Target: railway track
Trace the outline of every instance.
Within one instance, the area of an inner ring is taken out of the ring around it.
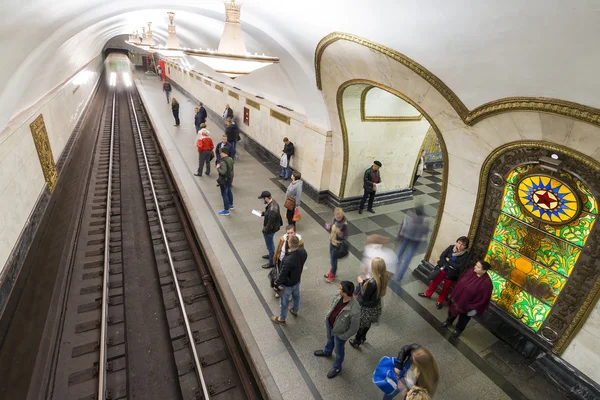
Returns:
[[[135,91],[110,91],[104,104],[104,115],[94,157],[72,263],[71,278],[56,347],[58,351],[48,375],[45,399],[124,399],[130,397],[150,399],[260,399],[261,395],[249,365],[246,361],[198,246],[138,95]]]

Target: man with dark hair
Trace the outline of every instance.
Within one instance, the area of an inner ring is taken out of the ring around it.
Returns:
[[[165,81],[163,84],[163,91],[165,92],[167,100],[167,103],[170,103],[170,95],[172,88],[170,83],[165,79]]]
[[[264,218],[262,231],[268,253],[269,254],[262,257],[268,260],[270,268],[274,267],[274,255],[275,251],[273,238],[275,233],[280,230],[280,227],[284,224],[280,212],[280,208],[277,202],[273,199],[269,191],[263,191],[258,198],[263,200],[264,204],[266,204],[265,210],[261,214]]]
[[[458,315],[458,321],[451,337],[456,338],[463,332],[471,318],[476,315],[481,316],[487,311],[491,297],[493,288],[492,281],[487,272],[492,267],[487,261],[478,261],[473,268],[464,273],[453,291],[450,297],[451,304],[449,308],[447,320],[441,326],[446,328],[452,325]]]
[[[372,167],[366,170],[363,178],[364,182],[363,186],[364,190],[364,193],[359,206],[359,214],[362,214],[365,204],[368,197],[368,206],[367,211],[374,213],[373,206],[375,194],[377,189],[377,185],[381,183],[381,179],[379,171],[383,164],[379,161],[374,161]]]
[[[226,130],[227,141],[231,149],[230,156],[233,160],[235,157],[236,151],[236,145],[239,135],[239,129],[237,125],[233,123],[231,119],[227,118],[225,122]]]
[[[291,168],[290,166],[291,158],[294,154],[295,150],[294,149],[294,144],[285,136],[283,140],[284,144],[284,148],[282,151],[282,155],[285,154],[287,159],[287,163],[285,167],[282,166],[282,170],[280,176],[285,180],[289,179],[291,175]]]
[[[200,123],[206,123],[207,119],[207,112],[201,101],[199,104]]]
[[[220,188],[224,206],[223,210],[219,212],[219,215],[226,216],[230,215],[230,210],[234,209],[233,202],[233,195],[231,189],[234,176],[234,163],[231,157],[229,157],[229,149],[226,147],[221,147],[220,150],[221,160],[216,166],[219,175],[217,181],[218,185]]]
[[[223,135],[221,140],[222,141],[217,144],[216,149],[216,159],[215,164],[219,163],[221,159],[220,150],[224,147],[228,149],[228,155],[231,151],[231,147],[229,143],[227,141],[227,136]]]
[[[332,302],[325,321],[327,330],[327,343],[323,350],[315,350],[314,355],[318,357],[330,357],[335,349],[336,357],[333,366],[326,376],[330,379],[336,377],[341,371],[342,365],[344,358],[344,347],[347,340],[357,333],[360,323],[361,307],[353,296],[355,287],[353,283],[349,281],[342,281],[338,287],[338,293],[334,298]]]
[[[304,265],[307,258],[307,253],[305,249],[299,247],[300,241],[297,236],[290,236],[288,240],[289,244],[289,250],[282,262],[282,268],[280,273],[275,282],[275,286],[282,286],[282,295],[280,301],[280,316],[273,315],[271,320],[276,323],[284,324],[287,316],[290,296],[293,300],[292,306],[289,310],[293,316],[297,316],[299,311],[300,297],[300,290],[299,288]]]
[[[457,240],[455,245],[451,245],[442,252],[437,263],[437,271],[439,272],[431,281],[427,292],[417,294],[421,297],[429,298],[433,295],[438,285],[445,282],[439,295],[436,307],[438,309],[442,309],[444,300],[458,279],[469,258],[468,248],[469,244],[469,239],[465,236],[461,236]]]

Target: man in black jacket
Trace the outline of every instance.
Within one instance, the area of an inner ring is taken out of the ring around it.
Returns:
[[[234,118],[233,117],[233,110],[231,109],[229,104],[226,104],[226,106],[223,115],[223,119],[225,120]]]
[[[291,174],[291,168],[290,166],[291,158],[294,154],[294,144],[286,137],[285,136],[283,140],[284,144],[284,148],[282,151],[282,155],[286,153],[287,159],[287,166],[283,167],[280,175],[284,180],[288,180],[290,178]]]
[[[290,296],[290,294],[293,300],[292,307],[288,310],[296,317],[299,310],[300,296],[300,292],[299,288],[304,265],[307,258],[307,251],[303,248],[299,248],[299,240],[297,236],[292,236],[288,239],[289,249],[282,262],[282,269],[274,285],[283,287],[280,303],[280,316],[273,315],[271,319],[274,322],[284,324],[287,316]]]
[[[280,214],[280,208],[277,202],[273,200],[270,191],[263,191],[258,198],[263,200],[266,205],[265,210],[261,214],[264,218],[263,227],[262,231],[264,238],[268,254],[263,256],[263,259],[267,259],[269,264],[264,267],[270,268],[274,268],[274,254],[275,250],[274,243],[274,235],[284,223]]]
[[[204,107],[202,102],[199,103],[199,108],[194,109],[196,110],[195,118],[196,132],[197,132],[201,129],[199,128],[202,123],[206,123],[207,117],[207,112],[205,108]]]
[[[230,146],[230,154],[229,154],[232,159],[235,159],[236,149],[236,145],[239,135],[239,129],[237,125],[233,123],[231,119],[228,118],[225,122],[226,127],[226,131],[227,141]]]
[[[364,194],[360,202],[359,209],[359,214],[362,214],[364,207],[365,203],[368,197],[368,206],[367,211],[374,213],[376,212],[373,209],[373,204],[377,186],[377,184],[381,183],[381,178],[379,172],[379,170],[383,164],[379,161],[374,161],[373,166],[365,171],[364,176]]]

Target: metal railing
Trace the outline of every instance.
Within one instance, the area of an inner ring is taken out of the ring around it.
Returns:
[[[176,292],[185,328],[188,338],[188,342],[193,356],[194,366],[198,380],[202,388],[203,395],[203,399],[207,400],[210,398],[204,377],[202,371],[202,367],[200,362],[198,356],[192,331],[190,326],[189,319],[184,306],[184,302],[177,276],[168,240],[164,226],[159,204],[154,185],[141,131],[133,97],[129,95],[131,105],[138,135],[144,159],[145,166],[151,188],[153,199],[156,209],[162,236],[166,249],[167,257],[171,272],[173,282]]]

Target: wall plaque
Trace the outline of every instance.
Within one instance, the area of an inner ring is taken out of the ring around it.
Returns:
[[[282,122],[287,124],[290,125],[291,119],[290,117],[273,110],[270,110],[270,116],[281,121]]]
[[[219,90],[219,91],[223,92],[223,90],[224,90],[222,86],[219,85],[215,85],[215,89]]]
[[[239,95],[236,93],[230,90],[228,92],[229,96],[233,97],[234,98],[239,100]]]
[[[32,134],[35,145],[44,176],[48,186],[50,193],[52,193],[56,185],[58,175],[49,140],[42,113],[30,124],[30,130]]]
[[[260,110],[260,103],[254,101],[250,99],[246,98],[246,104],[247,104],[253,107],[258,110]]]
[[[205,79],[203,81],[206,85],[211,86],[212,86],[210,81],[209,81]]]

